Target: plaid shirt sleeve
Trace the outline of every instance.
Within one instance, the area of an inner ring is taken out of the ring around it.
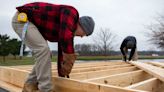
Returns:
[[[74,33],[77,27],[77,25],[79,17],[77,10],[73,8],[62,8],[60,14],[60,26],[59,37],[59,41],[61,44],[61,48],[64,53],[70,54],[74,53],[74,47],[73,43]]]

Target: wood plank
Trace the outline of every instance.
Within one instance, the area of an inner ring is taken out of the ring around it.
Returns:
[[[79,63],[75,63],[73,67],[73,69],[79,69],[83,68],[94,67],[107,66],[119,65],[124,64],[128,64],[124,62],[113,61],[115,62],[106,62],[102,61],[100,62],[91,62]],[[52,64],[52,70],[56,70],[55,71],[57,70],[57,65],[56,64]],[[32,68],[33,67],[27,69],[29,72]]]
[[[148,73],[154,76],[164,82],[164,69],[163,68],[155,67],[157,66],[152,66],[152,65],[141,62],[129,62],[132,64],[143,70]]]
[[[145,72],[141,70],[139,70],[135,71],[129,72],[117,74],[104,77],[100,77],[86,80],[83,81],[87,82],[86,81],[99,83],[104,84],[112,85],[116,86],[120,86],[123,87],[128,86],[133,84],[144,80],[147,79],[151,78],[153,76],[151,76]]]
[[[129,67],[133,65],[130,64],[121,64],[123,65],[118,65],[108,66],[104,66],[90,67],[77,69],[75,68],[76,69],[73,68],[71,72],[71,74],[75,73],[79,73],[92,71],[96,71],[108,69],[113,69],[123,67],[128,67],[129,65]],[[52,75],[57,76],[57,71],[52,71]]]
[[[29,72],[24,70],[17,69],[8,67],[2,67],[1,65],[0,70],[0,80],[6,82],[10,83],[11,84],[15,85],[19,87],[23,87],[25,81],[27,76],[28,76]]]
[[[16,66],[15,68],[7,67],[0,67],[0,80],[13,84],[17,85],[18,86],[23,87],[24,81],[25,81],[27,76],[28,76],[29,72],[29,71],[24,70],[20,69],[16,69]]]
[[[73,79],[83,80],[99,77],[106,76],[114,74],[122,73],[132,71],[139,69],[134,66],[130,66],[132,67],[127,67],[112,69],[103,70],[97,71],[92,71],[88,72],[76,73],[70,74],[70,78]]]
[[[53,82],[55,90],[55,92],[146,92],[141,90],[128,89],[114,86],[108,85],[106,85],[94,83],[83,82],[71,79],[57,77],[53,77]]]
[[[6,82],[0,81],[0,87],[1,87],[7,90],[7,91],[14,92],[22,92],[22,88],[16,86],[12,84],[10,84]]]
[[[118,65],[106,66],[96,66],[92,67],[80,68],[81,69],[77,68],[73,68],[72,72],[71,73],[83,72],[92,71],[101,70],[114,68],[118,68],[122,67],[133,66],[130,64],[120,64],[122,65]]]
[[[125,62],[115,61],[111,62],[113,61],[105,61],[107,62],[102,61],[98,61],[96,62],[92,62],[80,63],[76,63],[74,64],[74,68],[84,68],[88,67],[101,66],[109,66],[116,65],[127,64]]]
[[[159,89],[163,87],[161,86],[164,85],[164,83],[160,81],[156,78],[152,78],[147,80],[131,85],[127,87],[124,88],[133,89],[143,90],[151,92],[159,92]],[[164,86],[163,89],[160,90],[164,90]]]
[[[164,68],[164,63],[158,62],[148,62],[148,63],[159,67]]]

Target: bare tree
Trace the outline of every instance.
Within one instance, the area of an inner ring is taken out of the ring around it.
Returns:
[[[93,39],[95,43],[95,45],[97,45],[102,52],[103,50],[103,54],[106,56],[108,51],[112,50],[114,47],[113,43],[114,43],[116,35],[113,34],[110,30],[111,29],[105,28],[106,29],[100,28],[99,32],[97,32],[99,33],[95,35],[97,36],[93,38]]]
[[[92,45],[90,44],[76,44],[75,47],[75,51],[79,53],[81,55],[87,55],[92,52]]]
[[[154,44],[158,46],[159,48],[164,49],[164,16],[160,15],[159,14],[159,18],[156,19],[156,23],[146,26],[148,27],[145,27],[151,31],[148,33],[149,41],[150,41]]]

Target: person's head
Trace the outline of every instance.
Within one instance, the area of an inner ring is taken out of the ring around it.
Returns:
[[[134,47],[135,45],[135,43],[131,41],[129,41],[128,40],[127,45],[126,47],[130,49]]]
[[[95,23],[93,19],[91,17],[87,16],[82,16],[81,18],[80,16],[79,22],[77,26],[77,30],[75,32],[76,37],[77,36],[82,36],[80,37],[87,36],[88,36],[92,34],[94,29]]]

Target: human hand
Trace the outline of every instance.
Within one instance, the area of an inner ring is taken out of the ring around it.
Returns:
[[[61,67],[59,71],[60,72],[60,76],[64,77],[69,75],[71,71],[76,58],[76,55],[74,54],[69,54],[63,53],[63,60],[60,64],[62,65],[60,65]]]

